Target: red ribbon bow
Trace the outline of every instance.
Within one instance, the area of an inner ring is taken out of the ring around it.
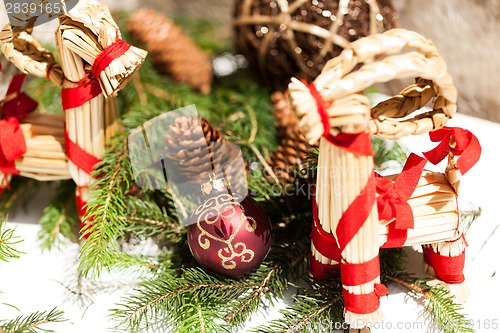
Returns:
[[[413,214],[410,206],[407,202],[417,185],[427,160],[419,156],[412,153],[408,158],[402,172],[397,178],[394,183],[381,176],[376,177],[376,188],[379,195],[377,199],[377,205],[380,219],[385,220],[389,220],[396,218],[393,225],[398,229],[406,230],[414,227],[414,223]]]
[[[4,117],[15,117],[19,120],[21,120],[28,114],[36,109],[39,104],[28,96],[28,95],[21,91],[22,86],[26,75],[24,74],[16,74],[12,79],[7,92],[5,100],[1,109],[1,112]]]
[[[26,151],[26,146],[25,139],[18,120],[12,116],[6,119],[0,120],[0,171],[5,174],[12,174],[16,175],[20,173],[16,170],[14,161],[22,156]]]
[[[424,155],[431,163],[436,164],[442,161],[450,152],[456,156],[460,156],[457,161],[457,166],[463,176],[478,160],[481,154],[481,147],[477,138],[470,131],[456,127],[443,127],[443,128],[429,133],[432,142],[440,142],[437,147],[436,147],[430,151],[423,153]]]

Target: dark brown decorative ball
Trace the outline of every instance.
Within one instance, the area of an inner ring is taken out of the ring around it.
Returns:
[[[257,70],[264,83],[276,90],[286,89],[290,78],[294,76],[311,81],[320,73],[325,63],[330,59],[338,55],[348,43],[371,34],[382,32],[397,27],[398,16],[389,0],[236,0],[234,19],[234,42],[237,51],[242,53]]]

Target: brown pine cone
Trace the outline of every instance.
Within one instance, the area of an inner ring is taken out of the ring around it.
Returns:
[[[174,80],[188,84],[193,88],[205,94],[210,92],[211,88],[212,74],[212,69],[211,62],[206,52],[202,50],[177,26],[173,22],[154,10],[148,9],[140,9],[130,17],[128,28],[132,36],[140,42],[144,44],[149,53],[153,63],[157,70],[172,77]]]
[[[166,136],[166,153],[171,167],[175,167],[173,171],[180,180],[184,182],[188,181],[197,186],[209,181],[211,172],[215,173],[216,178],[226,178],[231,183],[233,190],[238,190],[242,180],[246,179],[246,172],[244,164],[238,165],[232,163],[239,152],[231,143],[223,144],[227,141],[216,128],[215,128],[205,119],[192,116],[178,117],[170,127],[170,131]],[[199,125],[200,125],[204,136],[201,136]],[[221,171],[224,166],[224,173]]]
[[[269,164],[273,169],[279,179],[289,183],[293,183],[297,179],[296,166],[303,163],[311,147],[306,141],[304,137],[300,132],[297,119],[295,115],[291,110],[286,92],[278,91],[272,94],[271,98],[274,105],[274,109],[273,114],[276,120],[276,126],[280,143],[277,151],[271,153]]]

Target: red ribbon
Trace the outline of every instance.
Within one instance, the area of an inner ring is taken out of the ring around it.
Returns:
[[[347,245],[357,233],[364,223],[372,211],[376,196],[375,193],[375,176],[372,170],[372,172],[365,187],[358,197],[355,198],[349,207],[345,211],[340,219],[336,229],[336,233],[338,240],[340,253],[344,250]]]
[[[388,291],[386,287],[382,284],[374,284],[374,292],[367,294],[356,294],[350,293],[345,289],[343,289],[344,303],[345,309],[353,313],[360,314],[367,314],[375,312],[379,308],[380,304],[380,297],[385,296]]]
[[[90,78],[87,74],[78,84],[78,86],[72,88],[68,88],[62,89],[61,96],[62,94],[62,104],[63,110],[67,110],[81,106],[92,99],[98,96],[102,92],[99,83],[96,78]]]
[[[329,279],[335,276],[338,276],[339,270],[339,264],[324,264],[319,261],[311,254],[310,257],[309,268],[309,272],[313,277],[314,279],[321,280]]]
[[[89,174],[93,171],[94,167],[98,163],[102,160],[90,154],[84,150],[77,144],[69,138],[67,131],[65,131],[65,146],[66,152],[68,159],[86,173]]]
[[[343,261],[340,266],[341,268],[341,274],[342,284],[345,286],[358,286],[372,281],[380,275],[380,264],[378,255],[370,260],[366,262],[354,264]]]
[[[95,60],[92,69],[92,73],[93,77],[98,78],[102,71],[107,67],[116,59],[123,55],[131,46],[121,39],[117,39],[116,42],[111,45],[105,49],[99,55]]]
[[[456,127],[443,127],[443,128],[429,133],[432,142],[440,142],[436,148],[422,154],[433,164],[437,164],[447,157],[450,151],[454,156],[460,156],[457,161],[457,166],[463,176],[478,160],[481,154],[481,147],[477,138],[470,131]]]
[[[436,252],[435,253],[431,246],[423,248],[424,258],[425,262],[431,266],[432,266],[436,274],[436,278],[448,284],[458,284],[463,283],[465,279],[463,272],[465,264],[465,251],[458,256],[452,257],[448,256],[444,256]]]
[[[62,90],[62,105],[64,110],[66,110],[79,107],[101,94],[102,91],[98,81],[94,78],[87,74],[78,84],[78,86],[73,88],[66,88]],[[65,131],[65,144],[66,154],[69,160],[75,164],[79,168],[88,174],[91,173],[95,165],[101,161],[100,159],[90,154],[83,149],[76,143],[69,138],[67,131]]]
[[[324,231],[320,223],[317,212],[318,212],[315,195],[313,192],[312,202],[313,218],[313,225],[311,234],[312,242],[319,253],[328,258],[335,261],[340,262],[341,260],[341,253],[337,244],[336,238],[331,234]]]
[[[26,146],[25,139],[18,120],[13,117],[8,117],[10,118],[0,120],[0,171],[5,174],[19,175],[19,171],[15,167],[15,160],[23,156],[26,151]]]
[[[320,115],[323,126],[323,136],[331,143],[340,148],[353,153],[365,156],[372,156],[373,154],[370,137],[367,133],[350,134],[344,133],[334,136],[330,132],[330,125],[325,103],[319,92],[313,82],[307,83],[304,79],[302,81],[308,88],[312,96],[316,102],[318,115]]]
[[[18,74],[14,75],[12,79],[6,94],[6,98],[4,102],[2,107],[1,112],[4,117],[15,117],[19,120],[21,120],[28,114],[36,109],[39,104],[28,96],[28,95],[21,91],[22,86],[26,75],[24,74]],[[12,99],[8,97],[13,96]]]
[[[427,160],[412,153],[408,158],[401,173],[393,183],[385,178],[377,175],[376,180],[376,189],[379,194],[377,201],[379,219],[384,220],[396,220],[389,225],[389,231],[388,240],[383,247],[399,247],[403,246],[407,238],[407,230],[414,227],[414,219],[411,207],[407,202],[411,195],[415,190]]]
[[[0,194],[2,194],[6,190],[10,188],[10,178],[8,175],[4,174],[2,175],[0,175]]]
[[[80,220],[80,230],[84,230],[84,227],[85,229],[87,225],[92,225],[91,221],[92,222],[94,218],[93,216],[87,217],[87,219],[83,220],[87,212],[87,203],[88,203],[82,196],[82,192],[86,190],[87,190],[88,186],[77,186],[75,194],[76,204],[77,210]],[[82,237],[86,240],[88,238],[90,234],[88,233],[84,233]]]

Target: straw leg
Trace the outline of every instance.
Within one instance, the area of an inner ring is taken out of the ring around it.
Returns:
[[[469,296],[469,291],[466,282],[463,278],[463,273],[465,258],[464,259],[466,244],[464,237],[460,237],[455,240],[436,243],[423,246],[425,262],[434,271],[436,278],[435,280],[430,282],[431,285],[442,284],[452,295],[456,296],[457,303],[462,303],[466,302]],[[436,264],[436,260],[441,260],[446,264]],[[430,256],[434,254],[434,260]],[[462,279],[458,279],[457,277],[462,277]]]
[[[336,147],[322,138],[320,144],[320,155],[318,167],[329,171],[329,175],[321,179],[319,173],[317,178],[329,184],[318,183],[317,201],[319,210],[318,215],[322,225],[329,223],[330,230],[335,233],[340,232],[337,227],[343,214],[351,204],[365,188],[369,179],[373,174],[373,160],[371,156],[364,156],[356,155]],[[377,209],[375,203],[366,220],[356,234],[341,253],[343,262],[354,264],[361,264],[378,257],[379,249],[379,225]],[[345,320],[353,328],[362,328],[379,321],[383,316],[379,308],[370,313],[356,313],[345,309]],[[380,283],[380,276],[376,276],[373,280],[361,285],[342,286],[348,293],[358,295],[374,294],[376,285]],[[322,155],[327,156],[322,159]],[[321,189],[331,189],[326,191]]]

